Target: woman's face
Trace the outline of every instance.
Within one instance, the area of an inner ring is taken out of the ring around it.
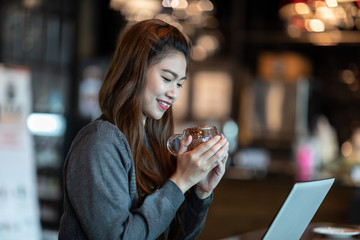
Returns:
[[[173,52],[173,53],[162,59],[159,62],[151,63],[148,68],[146,74],[146,86],[143,100],[142,105],[144,120],[148,117],[155,119],[160,119],[163,115],[168,109],[178,98],[180,89],[186,78],[186,60],[184,54],[180,52]]]

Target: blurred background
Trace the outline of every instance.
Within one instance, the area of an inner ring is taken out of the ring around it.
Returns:
[[[294,182],[331,177],[336,177],[336,183],[313,220],[360,224],[360,85],[360,1],[344,0],[276,0],[269,1],[231,0],[104,0],[0,0],[0,170],[0,204],[0,238],[36,228],[35,239],[55,239],[62,211],[62,164],[72,140],[80,128],[100,115],[97,99],[97,94],[118,37],[125,26],[144,19],[156,17],[173,24],[190,37],[194,46],[189,77],[174,108],[176,131],[181,132],[183,128],[196,125],[216,125],[230,141],[230,156],[225,177],[216,190],[214,202],[209,212],[208,220],[200,239],[219,239],[268,226],[291,188]],[[18,210],[29,207],[36,209],[20,220]]]

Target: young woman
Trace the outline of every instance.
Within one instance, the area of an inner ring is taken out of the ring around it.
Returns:
[[[212,192],[224,174],[228,151],[228,142],[223,135],[216,136],[191,151],[187,151],[187,147],[191,142],[191,137],[181,141],[177,158],[173,158],[167,150],[166,141],[173,133],[172,105],[178,97],[180,89],[186,80],[186,76],[190,55],[190,44],[178,29],[162,21],[153,19],[140,22],[127,29],[119,40],[99,94],[99,99],[102,116],[83,128],[75,138],[65,161],[64,172],[64,212],[60,225],[59,239],[172,239],[195,239],[203,228],[207,211],[212,199]]]

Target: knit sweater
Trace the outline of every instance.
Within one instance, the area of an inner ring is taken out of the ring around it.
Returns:
[[[86,239],[102,240],[113,239],[155,239],[166,230],[175,216],[176,212],[185,199],[184,195],[178,186],[169,179],[160,189],[146,197],[142,204],[138,207],[138,199],[134,163],[130,147],[123,133],[114,124],[102,119],[97,119],[80,130],[71,146],[64,165],[64,212],[60,223],[59,240]],[[193,191],[186,206],[184,223],[185,235],[180,239],[195,239],[200,233],[205,223],[206,214],[214,195],[204,200],[199,199]]]

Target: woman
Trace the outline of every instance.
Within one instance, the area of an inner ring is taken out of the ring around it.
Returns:
[[[60,225],[59,239],[195,239],[203,228],[207,211],[212,199],[212,192],[224,174],[228,151],[228,142],[222,135],[216,136],[191,151],[187,151],[187,147],[191,142],[191,137],[181,141],[177,159],[172,159],[166,148],[166,141],[173,133],[172,105],[179,95],[179,91],[186,78],[186,74],[190,53],[190,44],[178,29],[160,20],[147,20],[135,24],[125,32],[119,40],[99,94],[100,107],[103,113],[101,117],[83,128],[75,138],[65,161],[64,172],[64,212]]]

